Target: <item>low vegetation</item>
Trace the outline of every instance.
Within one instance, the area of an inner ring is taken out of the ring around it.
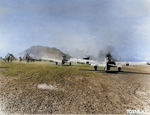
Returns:
[[[143,76],[145,76],[145,80],[147,81],[149,73],[149,67],[147,71],[145,69],[141,70],[141,67],[123,67],[123,72],[111,72],[105,73],[102,67],[98,67],[98,71],[94,71],[94,69],[92,66],[85,64],[74,64],[70,67],[67,63],[64,66],[60,65],[55,65],[55,63],[45,62],[32,62],[28,63],[24,62],[13,62],[11,63],[0,61],[0,101],[2,104],[3,109],[6,113],[17,114],[71,114],[125,114],[127,109],[138,109],[142,110],[143,105],[141,100],[146,100],[149,95],[146,91],[145,86],[147,89],[149,85],[143,85],[137,80],[137,76],[143,80]],[[141,91],[145,92],[145,98],[136,92]],[[38,85],[43,86],[50,87],[50,89],[39,88]],[[112,68],[112,71],[116,71],[118,68]],[[147,107],[149,103],[144,103],[144,106]],[[139,70],[146,72],[144,73],[139,73]],[[143,68],[148,66],[145,65]],[[134,97],[138,97],[138,99]]]
[[[42,62],[38,62],[34,63],[35,62],[29,63],[15,63],[1,62],[1,69],[4,71],[1,71],[2,74],[7,77],[13,77],[17,78],[18,82],[21,85],[25,84],[27,82],[31,82],[34,84],[44,83],[48,84],[53,83],[51,84],[55,83],[53,82],[61,84],[62,82],[65,78],[69,78],[77,76],[89,77],[94,75],[95,73],[92,66],[87,65],[83,65],[69,66],[66,64],[63,66],[60,65],[56,66],[55,64],[51,63],[52,64],[45,62],[47,63]],[[101,67],[100,69],[102,69]]]
[[[87,95],[87,91],[90,96],[94,90],[95,93],[95,88],[90,94],[90,86],[91,88],[93,84],[91,81],[92,77],[98,78],[97,77],[97,76],[101,77],[94,70],[94,68],[89,65],[86,65],[86,64],[68,66],[68,64],[63,65],[63,66],[48,62],[36,62],[26,63],[22,62],[22,63],[15,62],[11,63],[5,62],[1,61],[3,62],[0,62],[0,73],[4,75],[5,81],[2,81],[2,87],[0,92],[2,95],[2,97],[5,101],[5,108],[6,106],[5,112],[7,109],[7,113],[28,113],[26,114],[34,113],[38,113],[42,114],[49,113],[77,113],[79,110],[76,109],[82,108],[82,111],[78,112],[80,113],[92,113],[92,111],[90,112],[85,112],[89,109],[85,106],[88,100],[84,99],[86,98],[92,98],[89,96],[84,97]],[[38,89],[38,84],[45,84],[53,86],[57,88],[53,90],[48,90]],[[73,103],[73,101],[77,104],[70,106],[68,106],[68,103]],[[76,100],[78,96],[80,97],[78,101]],[[47,101],[44,99],[48,97]],[[102,70],[104,68],[98,68]]]

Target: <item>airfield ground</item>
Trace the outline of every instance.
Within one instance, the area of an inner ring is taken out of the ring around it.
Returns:
[[[127,114],[126,110],[131,110],[150,111],[150,66],[148,65],[125,66],[122,68],[122,72],[118,72],[115,70],[105,73],[102,68],[98,68],[98,71],[94,71],[93,67],[88,65],[64,66],[56,65],[45,62],[25,63],[19,63],[15,62],[11,63],[5,62],[0,62],[0,91],[1,113],[30,114],[69,114],[118,114]],[[45,86],[45,89],[42,89],[42,86]]]

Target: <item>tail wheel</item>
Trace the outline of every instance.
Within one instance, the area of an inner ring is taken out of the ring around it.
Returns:
[[[94,70],[97,71],[97,66],[94,66]]]
[[[118,71],[120,72],[121,71],[121,67],[118,67]]]
[[[89,64],[89,62],[86,62],[86,64]]]

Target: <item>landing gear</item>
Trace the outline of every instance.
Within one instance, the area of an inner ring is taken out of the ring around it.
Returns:
[[[56,65],[58,65],[58,62],[56,62]]]
[[[71,62],[69,64],[71,67]]]
[[[118,67],[118,71],[120,72],[121,71],[121,67]]]
[[[6,60],[9,62],[9,59]]]
[[[107,62],[106,67],[104,67],[105,72],[106,72],[111,69],[110,68],[108,65],[108,64]]]
[[[107,72],[108,71],[106,66],[105,68],[104,66],[104,71]]]
[[[27,63],[29,63],[29,58],[27,58]]]
[[[62,65],[64,65],[64,61],[62,59]]]
[[[94,66],[94,70],[97,71],[97,66]]]

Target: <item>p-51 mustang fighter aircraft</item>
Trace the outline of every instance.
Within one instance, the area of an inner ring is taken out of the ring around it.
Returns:
[[[45,60],[49,60],[51,62],[55,62],[57,66],[59,62],[62,66],[63,65],[66,63],[69,63],[70,66],[72,62],[74,62],[84,64],[89,64],[89,58],[90,57],[81,59],[75,58],[68,58],[64,55],[62,59],[59,60],[59,59],[43,58],[40,59]]]
[[[12,62],[12,60],[16,60],[16,59],[13,55],[13,54],[8,53],[3,60],[6,62],[6,59],[9,63],[9,61]]]
[[[33,61],[34,63],[35,59],[33,59],[28,53],[24,55],[23,60],[27,60],[27,63],[29,63],[29,61]]]
[[[121,71],[123,65],[124,66],[127,65],[125,66],[134,65],[140,65],[144,64],[145,66],[146,62],[115,62],[112,58],[110,53],[108,53],[105,57],[105,61],[102,61],[102,62],[90,60],[89,63],[92,67],[93,65],[96,72],[97,70],[97,66],[105,67],[104,68],[105,72],[109,71],[111,67],[117,67],[119,72]]]
[[[93,65],[96,72],[97,70],[97,66],[105,67],[104,68],[104,69],[106,73],[109,69],[110,70],[111,67],[118,67],[118,71],[121,71],[122,66],[121,62],[116,62],[112,60],[111,55],[109,52],[105,57],[105,61],[101,62],[91,60],[89,63],[92,67]]]

